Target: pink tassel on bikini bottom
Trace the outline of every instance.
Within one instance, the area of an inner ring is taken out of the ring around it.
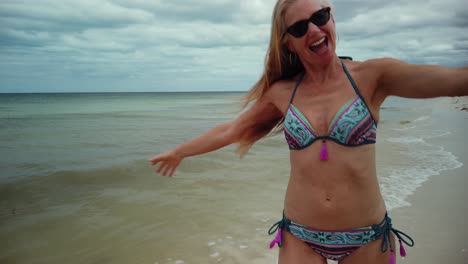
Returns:
[[[320,159],[326,161],[324,160],[328,160],[328,153],[327,149],[326,142],[327,141],[323,140],[320,156]]]
[[[282,240],[282,228],[278,228],[277,234],[275,238],[271,241],[270,246],[269,246],[271,250],[275,245],[275,244],[279,244],[277,245],[279,246]]]
[[[400,246],[400,256],[405,257],[406,255],[406,251],[401,241],[402,240],[399,240]]]
[[[390,257],[390,264],[396,264],[395,255],[394,251],[392,249]]]

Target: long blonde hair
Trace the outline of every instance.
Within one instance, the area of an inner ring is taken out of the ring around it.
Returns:
[[[299,59],[296,54],[292,53],[287,47],[286,25],[284,19],[286,11],[296,0],[278,0],[274,8],[272,19],[271,34],[269,46],[265,59],[265,67],[261,78],[250,90],[243,100],[243,109],[245,109],[250,102],[257,100],[265,94],[276,81],[290,79],[304,70],[304,66]],[[271,120],[268,124],[260,124],[251,128],[242,135],[239,141],[239,145],[237,152],[242,156],[246,154],[251,147],[256,141],[269,135],[275,135],[282,132],[283,127],[284,117]],[[321,6],[331,6],[330,0],[321,0]]]

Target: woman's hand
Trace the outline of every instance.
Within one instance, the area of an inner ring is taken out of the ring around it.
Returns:
[[[167,176],[172,177],[176,169],[183,159],[184,158],[173,150],[171,150],[162,153],[153,157],[148,160],[151,162],[152,166],[157,166],[158,162],[160,164],[159,168],[156,171],[156,173],[160,173],[164,176]]]
[[[175,170],[184,158],[199,155],[213,151],[234,143],[239,142],[242,136],[250,133],[254,133],[259,129],[262,137],[267,134],[282,116],[282,112],[272,103],[270,99],[264,96],[262,100],[257,100],[252,106],[233,121],[227,122],[217,126],[211,129],[207,132],[196,138],[182,144],[170,150],[153,157],[149,160],[153,166],[160,165],[155,173],[160,173],[164,176],[172,176]],[[270,129],[265,129],[265,126],[270,126]],[[260,137],[254,139],[252,143]]]

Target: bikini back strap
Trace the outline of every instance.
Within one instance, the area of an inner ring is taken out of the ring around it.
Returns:
[[[302,81],[305,75],[305,72],[303,72],[299,77],[299,78],[293,91],[290,99],[289,106],[293,101],[294,97],[297,90],[297,89]]]

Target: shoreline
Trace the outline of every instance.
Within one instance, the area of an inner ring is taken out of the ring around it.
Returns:
[[[397,263],[412,264],[468,263],[468,229],[465,228],[468,217],[468,193],[465,192],[465,188],[468,184],[468,157],[466,153],[468,143],[464,137],[464,132],[468,127],[468,115],[466,111],[468,104],[468,97],[451,98],[434,109],[433,116],[435,123],[449,129],[451,133],[448,137],[434,139],[437,145],[442,147],[455,155],[463,165],[459,168],[443,171],[438,175],[431,177],[425,182],[407,199],[411,206],[391,209],[394,227],[410,235],[415,240],[415,246],[412,248],[405,245],[407,257],[402,259],[397,251]]]

